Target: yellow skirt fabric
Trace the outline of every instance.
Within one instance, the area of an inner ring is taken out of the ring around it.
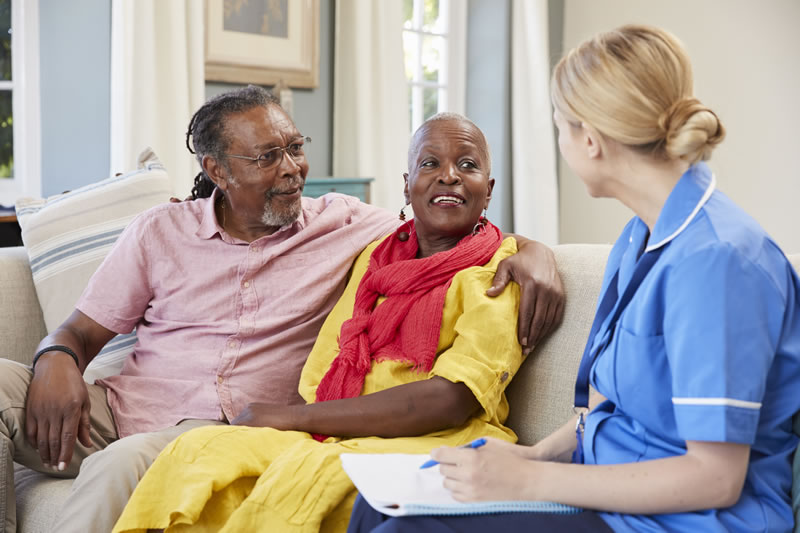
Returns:
[[[312,439],[308,433],[238,426],[215,426],[199,428],[181,436],[165,449],[136,489],[132,498],[115,527],[114,532],[144,532],[148,529],[165,529],[169,532],[194,531],[243,532],[247,531],[304,532],[342,532],[346,530],[356,491],[341,466],[339,455],[343,453],[427,453],[433,448],[444,445],[461,445],[485,434],[512,441],[507,433],[474,420],[456,432],[448,431],[421,437],[389,439],[363,438],[321,443]]]

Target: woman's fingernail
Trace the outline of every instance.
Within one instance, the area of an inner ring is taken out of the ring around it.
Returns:
[[[60,471],[64,471],[66,467],[66,466],[65,462],[61,461],[63,462],[59,462],[58,466],[58,470]]]

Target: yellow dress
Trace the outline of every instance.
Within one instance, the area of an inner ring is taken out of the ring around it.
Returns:
[[[426,453],[441,445],[459,446],[484,435],[514,442],[517,436],[503,425],[509,411],[504,391],[524,359],[516,335],[519,289],[513,282],[496,298],[487,297],[485,291],[490,287],[499,261],[516,252],[516,241],[508,237],[487,265],[465,269],[455,276],[445,298],[437,356],[430,373],[416,372],[409,364],[397,361],[375,362],[365,380],[362,395],[436,376],[468,385],[483,409],[461,426],[416,437],[329,439],[320,444],[307,433],[240,426],[208,426],[185,433],[165,448],[141,480],[113,532],[141,531],[152,529],[235,532],[254,531],[296,532],[345,531],[356,491],[340,464],[340,453]],[[358,283],[364,274],[377,241],[359,255],[345,291],[327,319],[302,372],[299,390],[307,402],[314,403],[316,388],[338,351],[338,336],[342,323],[351,317]]]

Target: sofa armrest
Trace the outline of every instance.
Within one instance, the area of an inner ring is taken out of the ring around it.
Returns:
[[[24,247],[11,247],[9,248],[0,248],[0,307],[3,317],[0,321],[0,357],[24,363],[30,364],[38,344],[47,333],[34,285],[28,257]]]

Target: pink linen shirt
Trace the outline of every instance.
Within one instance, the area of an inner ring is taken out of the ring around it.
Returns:
[[[251,401],[285,404],[303,403],[297,390],[300,373],[323,322],[342,292],[351,263],[367,244],[398,227],[399,221],[386,211],[341,194],[332,193],[316,199],[302,197],[302,213],[296,222],[249,244],[225,234],[215,218],[213,198],[160,205],[140,215],[128,226],[90,281],[76,307],[99,324],[117,333],[130,333],[135,327],[138,341],[119,374],[96,382],[106,388],[119,437],[166,428],[185,419],[233,420]]]

